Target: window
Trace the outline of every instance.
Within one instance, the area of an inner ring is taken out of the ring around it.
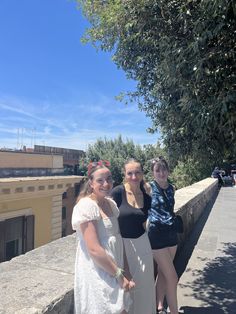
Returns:
[[[66,220],[66,208],[64,205],[62,208],[62,220]]]
[[[12,259],[12,258],[17,256],[21,253],[19,249],[19,239],[15,239],[17,240],[11,240],[13,241],[6,242],[6,258],[5,256],[6,261],[8,261]]]
[[[63,206],[62,209],[62,234],[61,232],[62,237],[66,236],[67,235],[66,232],[66,222],[67,210],[65,206]]]
[[[24,253],[33,249],[34,247],[34,218],[33,214],[28,216],[23,216],[7,219],[0,222],[0,262],[11,260],[14,257]]]
[[[66,199],[67,197],[67,192],[64,192],[62,195],[62,199]]]
[[[74,187],[74,196],[77,197],[79,195],[81,186],[81,183],[77,184],[75,184]]]

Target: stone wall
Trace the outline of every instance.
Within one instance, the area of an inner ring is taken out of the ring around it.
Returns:
[[[75,249],[76,245],[75,234],[55,241],[13,259],[9,262],[0,263],[0,314],[33,314],[50,313],[71,314],[73,311],[73,285],[74,269]],[[217,180],[209,178],[188,187],[176,191],[176,202],[175,211],[183,217],[185,228],[185,232],[181,236],[181,244],[185,240],[197,220],[208,203],[216,194],[218,189]]]
[[[217,194],[218,190],[218,179],[208,178],[198,182],[190,186],[177,190],[175,194],[175,213],[181,215],[184,223],[184,233],[179,235],[179,241],[180,239],[179,247],[180,249],[186,239],[193,228],[196,222],[203,212],[209,202],[214,199]]]
[[[36,314],[43,313],[62,314],[73,313],[73,285],[74,269],[75,249],[76,243],[74,234],[52,242],[48,244],[15,258],[8,262],[4,262],[0,264],[0,314]]]

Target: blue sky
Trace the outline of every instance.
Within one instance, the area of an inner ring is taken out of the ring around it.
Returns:
[[[139,144],[152,144],[157,142],[158,134],[151,135],[146,132],[147,127],[151,126],[151,122],[144,113],[139,111],[136,104],[125,105],[114,99],[120,92],[135,89],[135,82],[126,79],[124,71],[118,70],[111,60],[111,55],[103,52],[98,52],[90,45],[82,45],[80,40],[83,33],[88,24],[76,7],[76,2],[71,0],[0,0],[0,147],[19,148],[23,145],[30,147],[34,144],[86,150],[89,144],[95,143],[97,138],[114,138],[121,134],[124,140],[128,138]]]

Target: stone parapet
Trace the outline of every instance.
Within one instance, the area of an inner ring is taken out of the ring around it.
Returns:
[[[0,263],[0,314],[36,314],[47,313],[73,314],[73,292],[74,264],[76,247],[76,243],[75,234],[59,239],[13,259],[9,262]],[[176,191],[176,199],[175,212],[179,214],[183,217],[185,228],[185,232],[180,236],[182,244],[193,228],[195,223],[200,216],[206,206],[212,199],[217,192],[218,188],[218,184],[216,179],[208,178],[190,186]]]
[[[55,313],[66,314],[73,313],[73,286],[74,270],[75,250],[76,244],[75,235],[71,235],[55,241],[15,258],[8,262],[4,262],[0,264],[0,314],[33,314],[46,313],[57,314]]]
[[[213,178],[207,178],[192,185],[181,189],[177,190],[175,194],[175,206],[174,210],[176,214],[181,215],[184,225],[184,233],[179,235],[179,249],[181,247],[192,230],[195,224],[203,212],[207,205],[216,195],[218,191],[218,180]]]

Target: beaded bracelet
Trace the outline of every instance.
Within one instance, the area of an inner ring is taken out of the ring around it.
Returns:
[[[124,270],[118,267],[117,268],[114,278],[115,277],[117,279],[122,276],[123,276]]]

